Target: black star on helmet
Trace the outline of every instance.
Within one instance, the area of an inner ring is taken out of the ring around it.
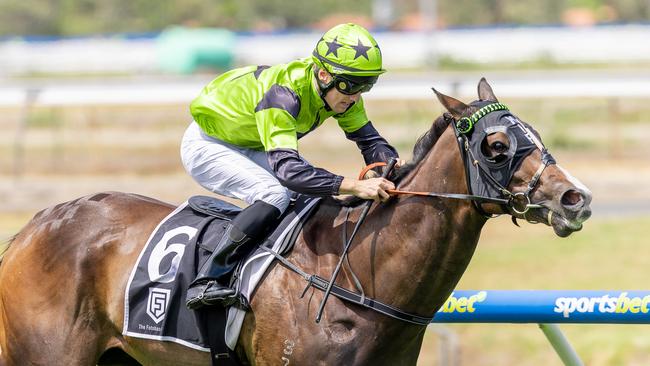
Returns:
[[[338,43],[337,40],[338,37],[336,37],[331,41],[333,42],[326,42],[328,49],[325,55],[326,56],[331,53],[332,55],[333,53],[335,57],[339,57],[338,56],[337,52],[339,48],[343,46],[343,45]]]
[[[359,58],[357,57],[364,56],[368,61],[369,59],[367,52],[367,51],[373,47],[371,47],[363,45],[360,39],[358,39],[358,43],[356,46],[352,46],[352,48],[356,51],[354,59]]]

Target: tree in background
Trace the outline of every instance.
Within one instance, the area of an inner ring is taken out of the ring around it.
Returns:
[[[25,35],[40,35],[67,36],[129,32],[134,33],[157,32],[171,25],[179,25],[210,27],[222,27],[238,31],[275,30],[289,28],[312,28],[325,18],[344,19],[348,17],[363,17],[370,22],[374,6],[384,6],[390,3],[392,20],[388,27],[398,28],[402,27],[401,19],[418,12],[423,0],[316,0],[295,2],[282,0],[114,0],[105,1],[85,0],[1,0],[0,5],[0,36]],[[593,22],[641,22],[650,20],[650,0],[437,0],[437,24],[446,27],[503,24],[527,25],[532,24],[559,24],[566,21],[572,10],[576,14],[591,17]]]

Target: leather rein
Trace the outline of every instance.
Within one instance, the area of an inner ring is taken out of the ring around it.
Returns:
[[[470,200],[482,203],[494,203],[504,205],[508,204],[510,200],[504,199],[487,197],[468,194],[454,193],[441,193],[431,192],[409,191],[395,189],[385,191],[391,195],[410,195],[431,197],[435,197]],[[364,167],[359,176],[360,181],[366,174],[370,170],[377,167],[381,167],[387,164],[383,162],[377,162]]]

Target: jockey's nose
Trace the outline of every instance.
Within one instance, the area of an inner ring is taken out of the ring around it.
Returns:
[[[358,101],[360,98],[361,94],[360,92],[352,95],[350,95],[350,99],[355,102],[359,102]]]

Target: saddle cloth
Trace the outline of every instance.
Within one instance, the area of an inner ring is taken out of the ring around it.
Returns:
[[[201,320],[205,318],[200,311],[191,311],[185,307],[186,290],[195,277],[198,268],[206,261],[223,234],[228,223],[241,209],[231,204],[207,196],[194,196],[179,206],[158,224],[150,236],[130,274],[125,293],[125,310],[123,334],[132,337],[174,342],[201,351],[210,352],[209,334]],[[261,244],[278,253],[285,253],[291,248],[304,224],[319,203],[320,198],[299,195],[286,211],[279,225]],[[234,276],[236,289],[249,301],[255,288],[274,259],[273,255],[262,249],[258,248],[243,262]],[[234,350],[246,311],[232,306],[225,311],[222,307],[205,307],[206,311],[223,312],[222,318],[225,328],[220,335],[230,350]],[[209,327],[215,328],[212,322]]]

